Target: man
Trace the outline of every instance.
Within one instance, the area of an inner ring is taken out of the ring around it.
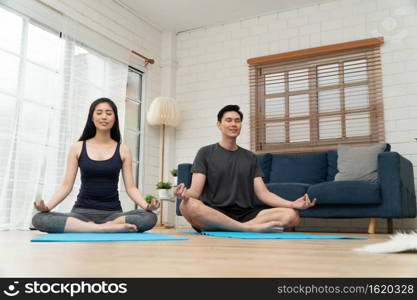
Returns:
[[[297,210],[306,209],[315,205],[315,200],[311,202],[307,194],[294,201],[288,201],[270,192],[265,185],[262,178],[263,174],[257,163],[256,156],[251,152],[238,146],[236,140],[240,133],[243,116],[238,105],[228,105],[219,111],[217,125],[222,135],[219,143],[206,146],[200,149],[195,159],[191,171],[193,173],[191,186],[188,190],[183,184],[178,185],[175,191],[176,196],[182,199],[180,207],[182,214],[197,231],[235,231],[258,232],[280,232],[286,227],[293,227],[299,224],[300,217]],[[261,201],[271,208],[253,207],[252,200],[254,194]]]

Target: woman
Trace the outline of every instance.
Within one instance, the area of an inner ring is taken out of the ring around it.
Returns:
[[[156,224],[157,218],[153,211],[159,207],[159,201],[153,200],[149,205],[133,183],[132,168],[132,156],[128,147],[120,143],[121,139],[118,120],[117,107],[110,99],[101,98],[96,100],[91,104],[87,122],[79,141],[70,146],[66,171],[64,179],[47,204],[43,200],[39,200],[34,203],[35,207],[39,212],[33,218],[32,223],[37,230],[48,232],[143,232],[149,230]],[[71,191],[77,174],[78,166],[81,172],[81,187],[75,204],[70,213],[49,212],[57,205],[64,200]],[[120,170],[121,169],[126,190],[129,197],[144,210],[137,210],[122,212],[117,189]]]

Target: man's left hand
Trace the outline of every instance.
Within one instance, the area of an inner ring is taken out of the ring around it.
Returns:
[[[293,207],[291,208],[303,210],[301,209],[307,209],[315,205],[316,201],[316,198],[313,199],[313,201],[310,200],[308,194],[303,194],[305,195],[297,199],[292,202],[293,206]]]

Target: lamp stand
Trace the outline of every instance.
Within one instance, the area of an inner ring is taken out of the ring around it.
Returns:
[[[160,142],[161,146],[160,163],[160,181],[163,182],[164,180],[164,158],[165,138],[165,124],[163,124],[162,127],[161,139]],[[171,226],[167,226],[163,224],[163,201],[164,200],[160,199],[160,219],[158,224],[153,228],[158,229],[164,229],[171,228]]]

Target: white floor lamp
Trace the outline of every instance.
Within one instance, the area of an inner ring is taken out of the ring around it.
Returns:
[[[165,131],[165,126],[170,126],[175,127],[179,124],[180,115],[176,103],[174,99],[170,97],[161,97],[161,96],[154,99],[151,104],[148,110],[147,115],[147,120],[150,125],[160,125],[162,130],[160,144],[161,142],[160,165],[160,181],[163,182],[164,180],[164,165]],[[161,211],[159,225],[158,227],[162,228],[164,227],[163,220],[163,201],[161,201],[161,205],[160,210]]]

